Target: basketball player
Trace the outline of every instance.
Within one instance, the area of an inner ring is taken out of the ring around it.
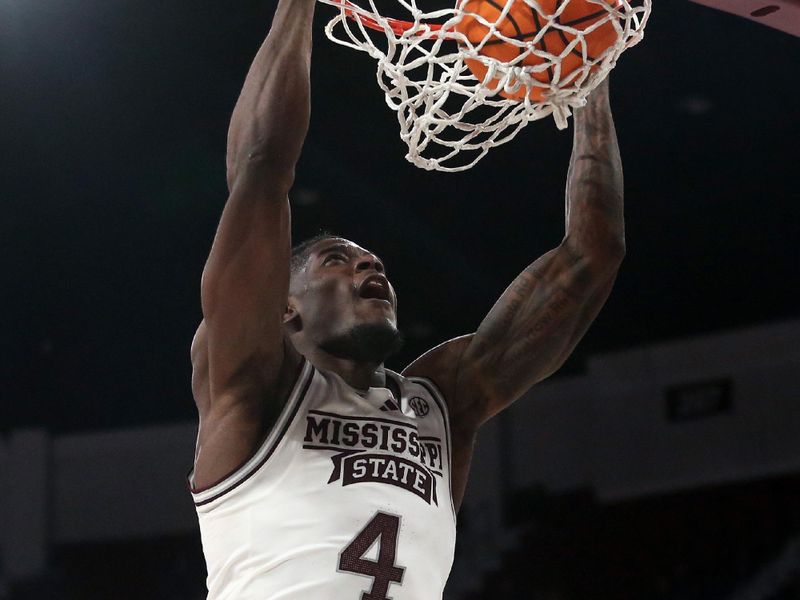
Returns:
[[[574,148],[568,176],[565,238],[562,243],[528,266],[509,286],[474,333],[445,342],[414,361],[400,375],[383,368],[383,360],[398,347],[397,298],[379,256],[351,241],[329,236],[312,240],[291,252],[289,193],[309,121],[309,78],[313,0],[280,0],[270,33],[250,69],[230,124],[227,164],[229,195],[203,275],[201,290],[203,318],[192,345],[193,385],[200,421],[194,469],[190,476],[208,569],[209,599],[218,600],[428,600],[440,599],[453,559],[456,512],[463,498],[475,437],[480,426],[562,365],[607,299],[624,253],[622,174],[606,84],[594,91],[587,106],[576,113]]]

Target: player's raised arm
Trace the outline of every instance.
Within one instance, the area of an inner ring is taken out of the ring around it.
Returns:
[[[623,184],[621,163],[609,101],[608,86],[606,81],[592,93],[587,106],[576,111],[573,153],[569,170],[566,199],[566,234],[561,244],[530,265],[510,285],[478,328],[461,358],[456,401],[465,400],[461,410],[478,425],[507,406],[536,383],[547,377],[560,367],[585,333],[608,297],[625,252],[623,210]]]
[[[227,175],[229,194],[202,277],[201,293],[204,321],[193,344],[193,361],[196,380],[208,379],[194,388],[207,391],[196,395],[201,421],[194,481],[200,486],[217,480],[248,458],[268,424],[268,416],[282,400],[277,387],[285,359],[282,319],[288,296],[291,243],[288,194],[309,122],[309,78],[314,0],[280,0],[271,29],[249,71],[230,124],[227,158]]]

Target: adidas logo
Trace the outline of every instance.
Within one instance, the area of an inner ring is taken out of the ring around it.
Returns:
[[[390,398],[380,407],[380,411],[399,411],[400,408],[394,399]]]

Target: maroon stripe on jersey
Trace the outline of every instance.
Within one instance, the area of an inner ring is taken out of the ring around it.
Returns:
[[[451,435],[449,421],[449,414],[444,403],[444,398],[438,391],[438,389],[432,381],[418,377],[408,378],[422,385],[428,392],[434,400],[438,407],[441,413],[446,431],[445,440],[447,449],[450,493],[451,505],[452,506],[454,518],[456,514],[452,491],[452,480],[453,476],[452,463],[452,454],[450,445]]]
[[[263,459],[248,473],[244,475],[241,479],[211,498],[198,502],[194,503],[196,507],[202,506],[214,501],[235,489],[249,479],[262,468],[272,455],[294,420],[297,413],[314,378],[315,369],[312,364],[310,374],[302,390],[292,408],[291,413],[284,423],[279,433],[271,447]]]
[[[186,482],[189,492],[193,494],[199,494],[218,486],[242,470],[253,457],[250,456],[225,475],[213,483],[202,487],[196,487],[192,485],[191,478],[194,472],[194,466],[188,471],[186,478]],[[294,378],[294,383],[287,402],[290,400],[295,388],[299,383],[305,366],[306,360],[303,356],[296,370]],[[270,430],[264,438],[256,451],[253,455],[258,453],[266,440],[272,432],[271,427]],[[281,411],[281,413],[286,409],[286,405]],[[279,415],[278,420],[281,420]]]

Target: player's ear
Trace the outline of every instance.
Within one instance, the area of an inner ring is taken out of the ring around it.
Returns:
[[[297,311],[297,305],[295,299],[291,296],[289,296],[283,318],[283,325],[293,332],[299,331],[301,328],[301,321],[299,313]]]

